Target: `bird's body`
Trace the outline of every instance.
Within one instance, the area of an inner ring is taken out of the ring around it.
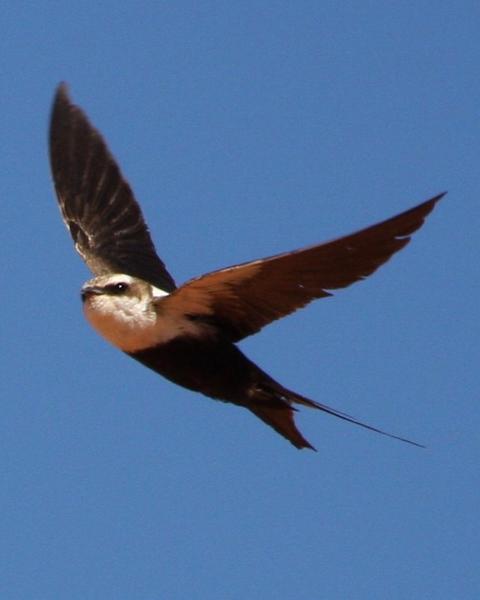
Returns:
[[[168,295],[148,283],[125,274],[116,274],[112,276],[102,276],[88,282],[82,288],[85,316],[95,330],[110,343],[171,381],[177,384],[215,399],[236,404],[250,409],[261,418],[268,413],[278,413],[275,418],[271,414],[271,425],[298,447],[312,447],[295,428],[291,414],[291,406],[287,397],[293,393],[283,388],[243,354],[237,345],[225,338],[213,322],[185,314],[171,315],[165,300]],[[121,293],[115,291],[116,286],[122,288]],[[256,406],[261,399],[261,406]]]
[[[274,320],[289,314],[313,300],[331,295],[328,290],[342,288],[369,275],[407,244],[412,233],[420,227],[441,196],[436,197],[398,216],[353,234],[327,243],[227,268],[196,278],[177,288],[173,279],[156,253],[139,206],[99,133],[93,128],[82,111],[70,102],[65,86],[60,86],[55,97],[50,130],[50,152],[53,175],[61,211],[79,252],[96,276],[82,287],[82,296],[85,316],[94,328],[109,342],[135,359],[177,384],[215,399],[240,405],[248,409],[299,448],[312,447],[296,428],[294,421],[294,404],[310,406],[380,433],[385,433],[326,406],[304,397],[282,386],[246,357],[236,344]]]

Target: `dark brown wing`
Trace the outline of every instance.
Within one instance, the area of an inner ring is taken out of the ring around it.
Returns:
[[[188,282],[161,302],[170,313],[187,314],[194,318],[218,325],[231,341],[237,341],[260,330],[264,326],[302,307],[313,300],[331,295],[327,290],[342,288],[368,276],[409,242],[411,234],[421,227],[425,218],[444,194],[441,194],[397,216],[348,236],[323,244],[235,266],[208,274]]]
[[[90,123],[82,110],[70,101],[66,87],[63,83],[57,90],[52,110],[50,128],[50,161],[57,197],[64,220],[72,236],[77,250],[94,274],[123,273],[143,279],[164,290],[171,291],[175,289],[175,283],[157,254],[139,206],[129,185],[122,176],[120,170],[100,134]]]

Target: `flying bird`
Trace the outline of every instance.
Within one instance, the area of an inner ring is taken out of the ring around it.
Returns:
[[[300,449],[313,447],[298,430],[294,421],[295,404],[311,407],[374,431],[419,446],[415,442],[384,432],[335,409],[307,398],[283,386],[245,356],[237,345],[239,341],[316,299],[330,296],[332,290],[346,287],[369,276],[405,246],[443,195],[438,195],[401,214],[355,233],[321,244],[225,268],[193,279],[178,287],[157,254],[139,205],[100,133],[94,128],[81,108],[72,103],[64,83],[57,88],[52,108],[49,139],[51,168],[60,210],[78,252],[94,275],[81,289],[84,314],[95,330],[108,341],[133,358],[176,384],[218,400],[245,407]]]

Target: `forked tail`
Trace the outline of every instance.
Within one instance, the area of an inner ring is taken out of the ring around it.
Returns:
[[[341,419],[369,430],[418,447],[425,448],[425,446],[413,441],[384,431],[360,421],[344,413],[323,404],[313,401],[287,389],[273,381],[256,386],[255,393],[251,395],[248,407],[254,414],[292,443],[297,449],[306,448],[315,449],[303,436],[297,428],[294,419],[295,408],[291,404],[299,404],[320,410]]]

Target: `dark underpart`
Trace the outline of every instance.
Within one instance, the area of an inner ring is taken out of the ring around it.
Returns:
[[[167,343],[135,353],[129,355],[173,382],[179,385],[204,394],[215,399],[244,405],[245,393],[249,387],[263,372],[242,353],[238,347],[231,343],[213,336],[209,338],[199,338],[184,336],[175,339]]]
[[[314,448],[299,432],[294,421],[294,403],[317,409],[369,430],[416,446],[424,447],[408,439],[391,434],[362,422],[329,406],[313,401],[282,386],[246,357],[236,345],[218,336],[213,335],[205,338],[198,338],[185,336],[155,347],[134,353],[129,353],[130,356],[176,384],[215,399],[245,407],[287,439],[297,448]]]
[[[244,355],[239,348],[230,342],[216,337],[198,339],[185,336],[159,346],[134,353],[129,353],[130,356],[176,384],[221,401],[233,403],[247,408],[298,448],[313,448],[297,429],[293,419],[294,408],[290,405],[295,399],[288,397],[289,392],[264,372]]]

